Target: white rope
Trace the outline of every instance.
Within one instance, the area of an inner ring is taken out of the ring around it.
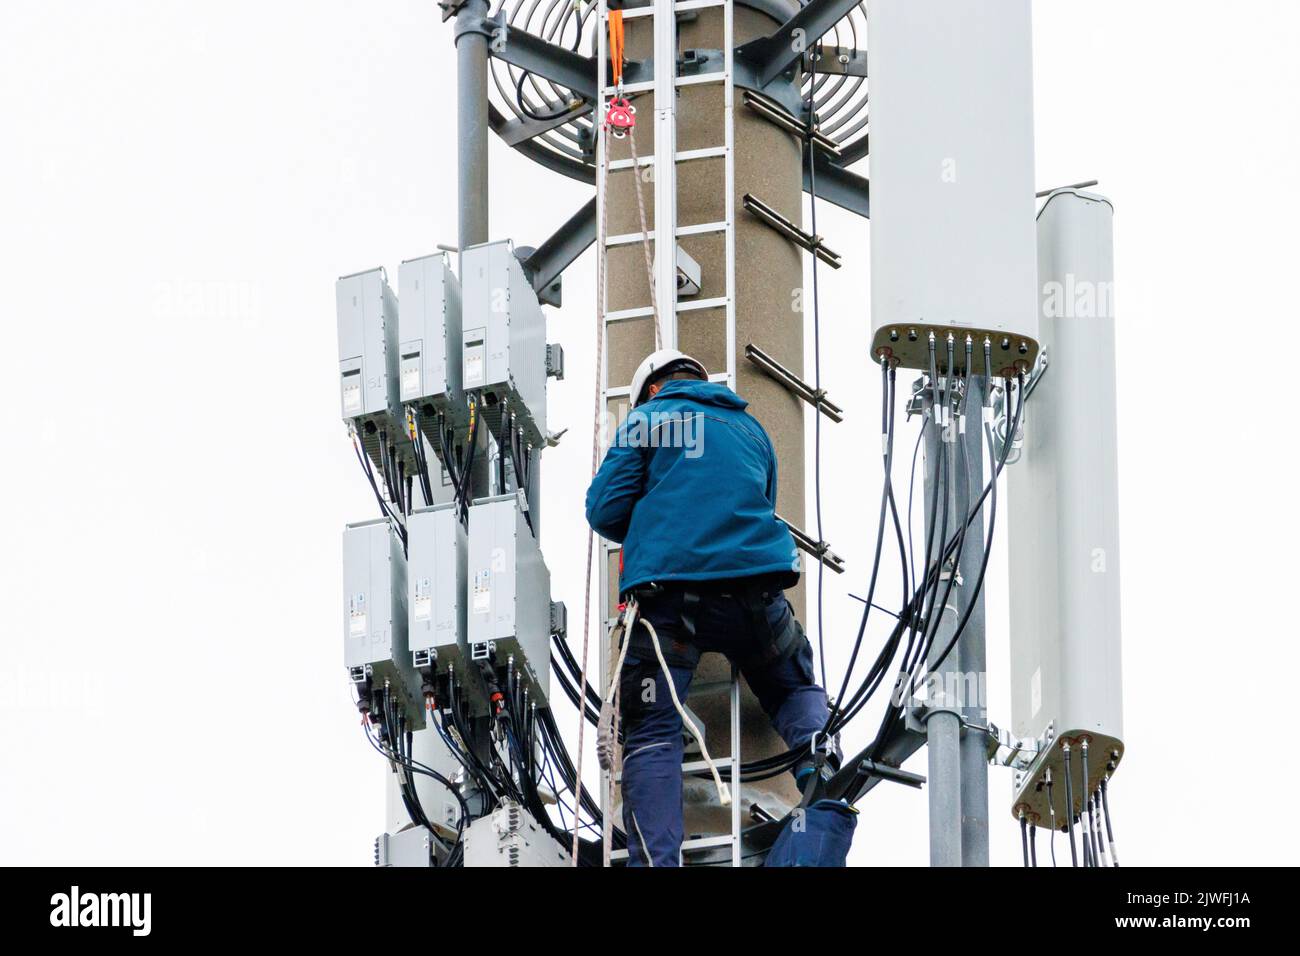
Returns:
[[[598,236],[594,397],[592,441],[591,476],[595,476],[599,463],[600,432],[605,312],[606,253],[605,241],[608,225],[608,157],[605,144],[601,146],[601,222]],[[575,773],[575,812],[581,813],[582,777],[586,715],[586,695],[590,637],[590,617],[595,530],[588,526],[586,568],[579,695],[579,723],[578,746]],[[577,868],[580,828],[575,817],[571,858],[571,865]]]
[[[617,705],[619,681],[630,644],[629,640],[622,640],[622,645],[607,682],[607,695],[602,704],[597,731],[597,754],[602,770],[611,771],[616,760],[617,738],[614,727],[618,712]],[[611,634],[611,641],[618,639],[627,631],[626,626],[616,628]],[[630,604],[629,615],[635,615],[635,604]]]
[[[606,774],[606,792],[602,807],[602,829],[603,865],[609,868],[611,859],[613,830],[610,819],[610,809],[613,805],[615,796],[615,781],[621,769],[622,753],[618,738],[620,694],[620,677],[631,641],[623,639],[635,619],[637,608],[635,601],[629,601],[610,635],[611,640],[621,641],[621,649],[608,676],[606,696],[602,703],[597,734],[597,754],[602,768]]]
[[[689,730],[699,743],[702,757],[712,774],[717,790],[720,804],[725,807],[730,805],[731,797],[729,787],[722,782],[717,766],[709,755],[703,734],[687,714],[678,696],[673,678],[662,652],[658,636],[653,627],[648,621],[642,618],[640,623],[651,633],[653,647],[666,679],[673,703],[685,727]]]

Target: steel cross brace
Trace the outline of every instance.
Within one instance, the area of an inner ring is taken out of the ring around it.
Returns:
[[[751,65],[761,89],[795,65],[807,49],[811,48],[824,34],[859,5],[860,0],[811,0],[772,34],[743,44],[736,49],[736,55]]]

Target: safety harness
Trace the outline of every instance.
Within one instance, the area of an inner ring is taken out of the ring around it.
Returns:
[[[707,597],[731,598],[737,600],[749,618],[750,633],[759,637],[758,644],[752,653],[735,661],[742,670],[778,662],[788,657],[798,649],[804,631],[793,615],[789,615],[784,625],[777,631],[768,625],[766,608],[780,590],[772,578],[758,577],[749,579],[732,579],[716,582],[703,581],[651,583],[634,587],[628,594],[629,598],[651,605],[670,595],[678,596],[681,605],[679,619],[687,640],[684,650],[664,649],[670,661],[677,666],[694,667],[699,662],[700,650],[692,642],[697,632],[697,620],[702,601]],[[639,636],[635,641],[638,649],[651,649]]]

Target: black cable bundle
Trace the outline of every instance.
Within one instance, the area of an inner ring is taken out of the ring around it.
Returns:
[[[402,801],[412,822],[427,829],[446,854],[444,865],[454,865],[459,856],[464,829],[470,817],[469,806],[457,787],[445,777],[412,757],[412,733],[404,729],[404,718],[399,718],[394,712],[390,694],[381,692],[381,741],[377,743],[368,726],[363,727],[368,741],[374,749],[395,765]],[[414,773],[426,775],[443,785],[457,800],[460,810],[454,841],[449,845],[433,826],[423,809],[412,777]]]

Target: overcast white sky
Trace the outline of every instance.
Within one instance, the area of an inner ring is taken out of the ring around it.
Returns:
[[[361,737],[342,668],[339,634],[340,528],[374,510],[337,416],[334,277],[424,254],[456,239],[452,37],[432,2],[6,2],[0,15],[0,341],[6,400],[0,409],[7,450],[0,476],[0,863],[370,863],[372,838],[383,828],[383,767]],[[1300,5],[1287,2],[1207,3],[1038,0],[1034,5],[1038,187],[1096,178],[1115,203],[1127,758],[1111,793],[1124,863],[1262,863],[1294,860],[1295,834],[1262,807],[1300,782],[1285,747],[1298,659],[1283,545],[1296,535],[1289,410],[1296,254]],[[866,374],[867,222],[824,206],[818,227],[853,267],[823,274],[824,379],[849,419],[826,432],[827,533],[852,570],[828,585],[826,625],[836,674],[854,630],[871,551],[877,480],[841,481],[875,460],[876,376]],[[589,465],[593,258],[588,252],[565,277],[565,308],[551,311],[550,338],[565,345],[569,377],[550,386],[552,427],[572,426],[571,438],[545,456],[545,547],[556,597],[581,608],[581,498]],[[492,142],[492,237],[537,244],[586,199],[590,189],[542,170]],[[884,785],[865,800],[852,861],[865,865],[927,862],[925,795]],[[1008,723],[1005,552],[999,548],[988,583],[992,720]],[[993,862],[1019,863],[1008,771],[990,772]]]

